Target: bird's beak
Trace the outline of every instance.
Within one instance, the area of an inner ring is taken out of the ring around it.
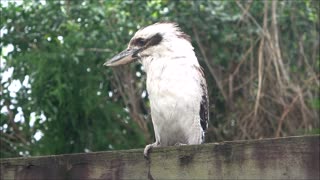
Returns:
[[[117,66],[127,64],[138,58],[138,54],[140,49],[129,48],[125,50],[116,55],[108,61],[103,64],[106,66]]]

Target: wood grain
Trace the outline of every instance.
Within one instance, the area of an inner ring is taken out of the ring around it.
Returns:
[[[14,179],[18,180],[23,179],[88,179],[319,179],[319,135],[292,137],[283,138],[242,141],[225,142],[219,143],[187,146],[156,148],[150,153],[150,161],[143,158],[143,149],[89,153],[58,155],[38,157],[0,159],[1,170],[0,177],[4,180]]]

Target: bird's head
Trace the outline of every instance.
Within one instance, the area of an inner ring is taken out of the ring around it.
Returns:
[[[165,22],[161,23],[156,23],[152,25],[148,26],[137,31],[130,41],[127,48],[123,51],[116,55],[103,65],[110,66],[117,66],[130,63],[138,59],[143,61],[145,59],[157,59],[160,57],[186,56],[185,55],[190,52],[194,54],[192,46],[190,42],[189,36],[182,32],[179,27],[174,23]]]

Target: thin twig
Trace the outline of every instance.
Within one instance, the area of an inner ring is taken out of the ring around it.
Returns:
[[[197,31],[195,27],[195,26],[192,27],[193,31],[193,32],[195,36],[196,41],[199,47],[201,53],[204,59],[204,61],[206,64],[212,77],[213,77],[216,82],[219,89],[223,97],[227,102],[228,100],[225,90],[224,92],[224,90],[220,80],[219,81],[218,77],[215,72],[211,66],[211,64],[210,64],[205,52],[204,48],[199,38],[198,32]]]
[[[253,1],[254,0],[250,0],[247,2],[248,4],[245,8],[242,15],[241,15],[240,19],[237,23],[237,27],[239,24],[239,22],[243,20],[247,15],[247,13],[248,13]],[[238,0],[237,3],[239,3]]]
[[[274,45],[274,49],[275,49],[274,53],[276,54],[276,58],[280,67],[282,71],[281,70],[284,79],[286,82],[287,83],[289,82],[289,78],[286,69],[284,67],[283,60],[281,55],[281,51],[279,45],[279,39],[278,34],[279,34],[278,30],[277,15],[276,10],[277,4],[277,0],[273,0],[272,3],[272,8],[271,6],[272,12],[272,19],[271,23],[273,31]]]
[[[256,122],[260,98],[261,96],[262,87],[263,73],[263,50],[265,38],[263,36],[262,38],[259,46],[258,61],[258,90],[257,92],[255,105],[254,110],[254,119]],[[268,7],[268,1],[265,1],[264,6],[264,11],[263,28],[266,29],[267,29],[267,25]]]
[[[285,118],[291,110],[296,101],[299,99],[299,95],[297,95],[292,101],[288,107],[286,108],[282,114],[278,124],[278,127],[276,132],[275,137],[279,137],[280,135],[280,130],[281,132],[283,121],[284,123]]]

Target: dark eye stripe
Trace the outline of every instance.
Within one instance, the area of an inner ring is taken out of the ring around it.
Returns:
[[[131,43],[131,45],[141,47],[145,46],[144,49],[148,48],[148,47],[157,45],[161,42],[163,38],[162,37],[158,32],[157,34],[153,36],[150,38],[146,39],[140,38],[134,39]]]
[[[163,38],[161,34],[157,33],[157,34],[151,37],[148,41],[147,46],[146,44],[147,47],[146,48],[150,47],[151,46],[155,46],[159,44],[162,40]]]
[[[134,45],[139,46],[144,46],[146,42],[146,40],[142,38],[140,38],[136,39],[133,43]]]

